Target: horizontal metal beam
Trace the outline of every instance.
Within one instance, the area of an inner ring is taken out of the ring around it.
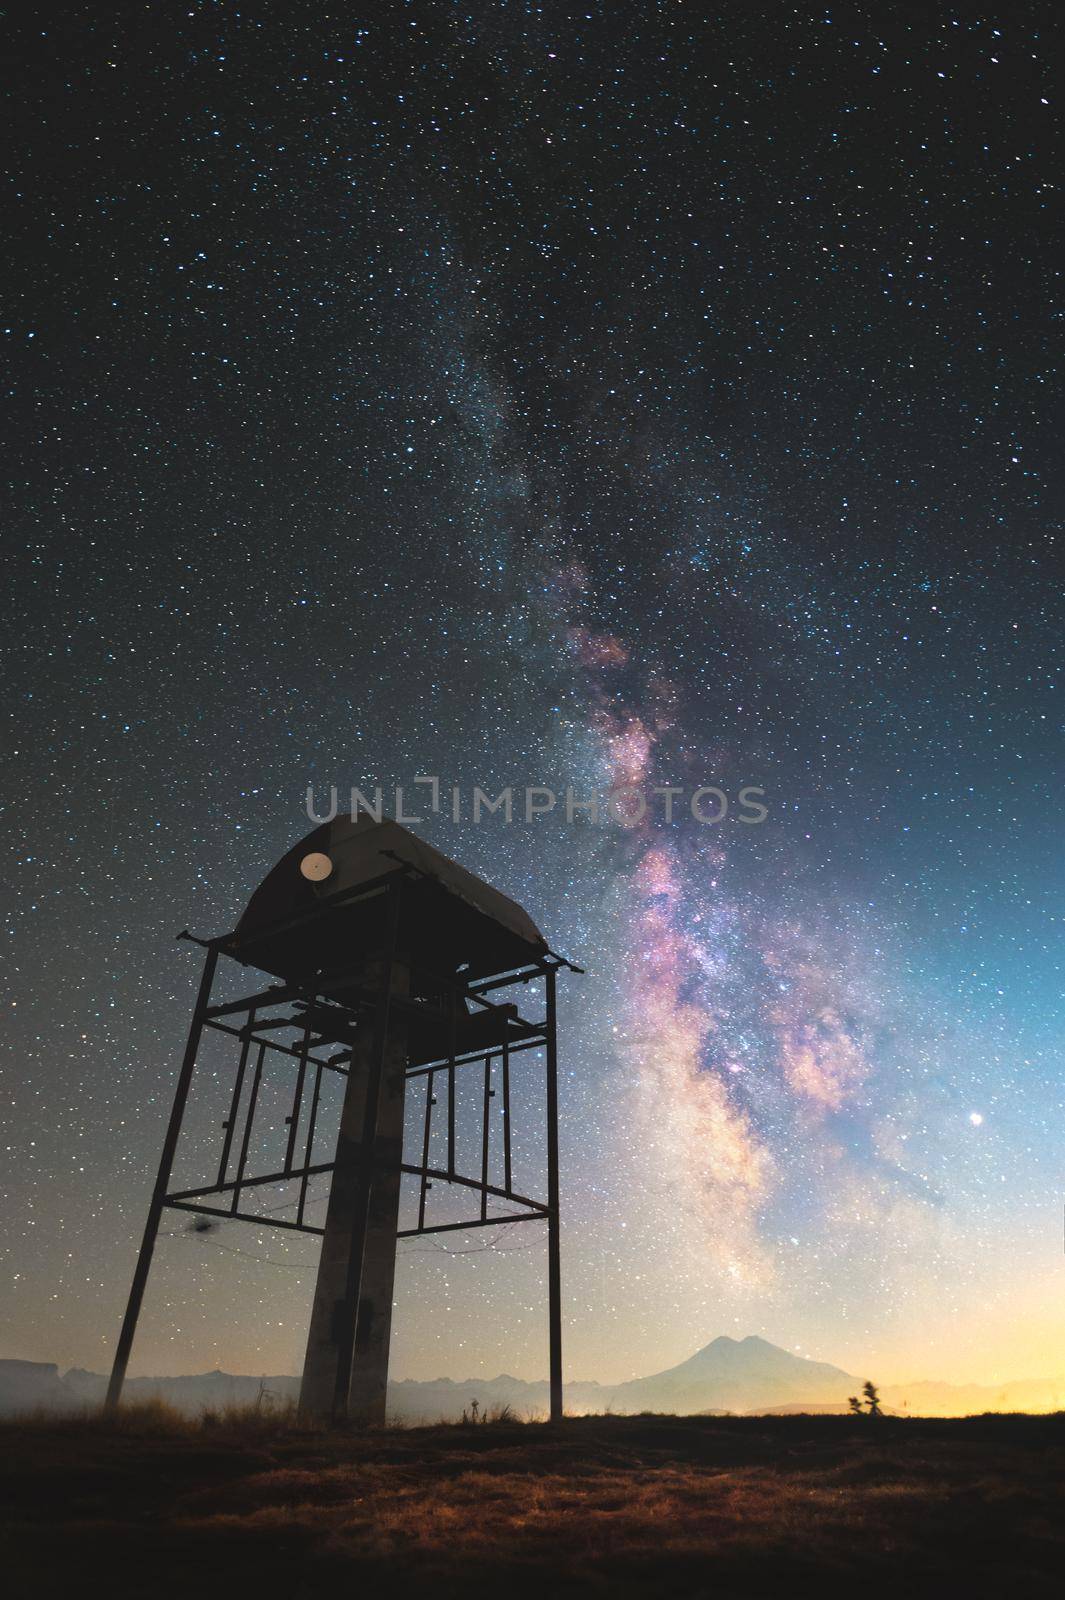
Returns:
[[[503,1012],[516,1009],[511,1001],[496,1003],[483,998],[484,991],[522,981],[518,976],[508,976],[500,979],[470,983],[455,974],[441,973],[430,968],[412,965],[410,970],[414,976],[428,981],[442,990],[452,993],[459,999],[472,1001],[484,1011],[496,1011]],[[450,1013],[444,1012],[442,1016],[446,1017]],[[515,1017],[521,1023],[523,1018]],[[410,1002],[417,1005],[421,1002]]]
[[[293,1046],[289,1046],[273,1039],[261,1038],[258,1029],[252,1030],[257,1042],[262,1043],[266,1048],[299,1058],[301,1052]],[[248,1030],[235,1028],[216,1019],[206,1018],[204,1026],[242,1040]],[[312,1055],[307,1058],[312,1065],[319,1065],[347,1077],[347,1069],[338,1065],[335,1058],[323,1060]]]
[[[168,1201],[184,1201],[204,1196],[219,1195],[231,1192],[236,1188],[244,1188],[284,1183],[333,1171],[334,1163],[323,1163],[297,1169],[248,1178],[242,1178],[239,1183],[235,1181],[176,1192],[172,1195],[167,1197]]]
[[[525,985],[543,978],[549,969],[539,965],[514,970],[509,973],[478,981],[469,986],[470,995],[479,996],[496,989],[521,984]]]
[[[503,1050],[502,1042],[489,1045],[485,1045],[471,1053],[455,1057],[453,1063],[449,1057],[445,1055],[438,1058],[431,1064],[408,1069],[406,1076],[408,1080],[416,1078],[452,1065],[456,1067],[477,1062],[483,1062],[486,1055],[501,1055]],[[546,1045],[546,1034],[538,1035],[533,1039],[524,1039],[520,1042],[508,1044],[507,1048],[510,1055],[526,1050],[544,1049]]]
[[[548,1207],[533,1199],[467,1178],[441,1170],[402,1163],[400,1169],[403,1173],[419,1177],[424,1175],[432,1179],[486,1193],[495,1197],[526,1206],[537,1214],[548,1215]]]
[[[487,1226],[514,1223],[533,1220],[542,1221],[547,1218],[538,1212],[528,1212],[504,1216],[489,1217],[484,1219],[478,1218],[461,1222],[436,1225],[412,1229],[398,1230],[396,1239],[414,1237],[427,1234],[460,1231]]]
[[[259,1187],[285,1183],[331,1172],[335,1164],[330,1162],[252,1177],[245,1177],[238,1183],[233,1181],[176,1192],[166,1197],[168,1203],[182,1203],[204,1197],[219,1196],[230,1193],[236,1188]],[[452,1183],[479,1193],[483,1190],[491,1196],[525,1206],[536,1213],[546,1215],[549,1209],[546,1205],[529,1197],[491,1185],[484,1185],[478,1180],[448,1173],[443,1170],[401,1162],[400,1169],[404,1174]]]
[[[507,1046],[511,1055],[523,1050],[545,1048],[546,1033],[542,1024],[524,1024],[536,1031],[533,1037],[525,1037]],[[502,1051],[502,1042],[484,1045],[471,1052],[455,1058],[455,1066],[483,1060],[486,1053],[497,1054]],[[350,1059],[350,1054],[343,1053],[324,1060],[312,1055],[307,1059],[314,1065],[320,1064],[330,1070],[347,1076],[347,1068],[339,1064]],[[437,1057],[434,1063],[407,1070],[407,1079],[419,1077],[450,1063],[447,1054]],[[207,1018],[204,1026],[237,1038],[242,1038],[246,1030],[235,1028],[215,1019]],[[273,1039],[262,1039],[267,1048],[298,1058],[300,1050]],[[318,1045],[336,1042],[321,1040]],[[260,1038],[259,1029],[255,1028],[255,1037]]]
[[[270,1216],[257,1215],[252,1213],[236,1212],[194,1204],[188,1201],[169,1198],[162,1203],[165,1207],[207,1216],[216,1216],[223,1220],[241,1220],[263,1226],[320,1235],[324,1234],[324,1229],[310,1224],[294,1222]]]
[[[207,1018],[212,1018],[236,1014],[242,1011],[251,1011],[278,1004],[286,1004],[308,992],[305,988],[291,985],[278,984],[247,998],[210,1007],[205,1014]]]

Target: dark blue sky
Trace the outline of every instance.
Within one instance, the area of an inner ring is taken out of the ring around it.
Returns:
[[[552,939],[590,968],[567,1001],[564,1185],[570,1368],[609,1379],[668,1364],[720,1332],[752,1332],[885,1377],[963,1367],[971,1377],[1042,1375],[1060,1347],[1061,736],[1060,55],[1057,7],[789,6],[382,5],[331,18],[196,2],[181,10],[76,7],[20,37],[6,187],[14,272],[7,308],[6,812],[11,859],[10,1255],[18,1286],[5,1353],[104,1365],[128,1281],[194,980],[173,932],[227,928],[267,866],[303,832],[306,785],[401,783],[428,771],[460,785],[590,784],[618,777],[638,745],[647,781],[765,786],[765,826],[639,830],[427,823],[433,842],[528,903]],[[133,1365],[297,1369],[314,1250],[226,1231],[170,1247]],[[412,1374],[543,1368],[540,1252],[413,1255],[398,1284],[397,1367]]]

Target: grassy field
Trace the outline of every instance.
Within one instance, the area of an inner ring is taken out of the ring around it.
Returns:
[[[491,1592],[505,1600],[575,1595],[728,1597],[845,1594],[858,1597],[1058,1596],[1065,1576],[1065,1417],[994,1416],[951,1421],[829,1417],[741,1418],[606,1417],[570,1419],[558,1426],[506,1421],[333,1436],[247,1415],[192,1425],[159,1408],[146,1408],[108,1426],[95,1422],[5,1424],[2,1438],[4,1592],[14,1599],[90,1595],[160,1599],[363,1596],[368,1590],[438,1599]]]

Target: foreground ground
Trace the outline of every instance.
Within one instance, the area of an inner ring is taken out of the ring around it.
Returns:
[[[439,1600],[491,1591],[505,1600],[576,1595],[727,1597],[803,1594],[873,1596],[1057,1596],[1065,1573],[1065,1417],[1002,1416],[948,1421],[845,1418],[580,1418],[556,1426],[500,1422],[330,1437],[251,1418],[191,1426],[149,1411],[107,1429],[96,1423],[8,1424],[0,1428],[4,1591],[15,1598],[86,1594],[161,1599],[224,1595],[241,1600],[366,1593],[364,1586]]]

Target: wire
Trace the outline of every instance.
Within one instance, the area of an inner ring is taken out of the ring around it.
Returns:
[[[302,1264],[296,1264],[271,1258],[266,1258],[249,1253],[238,1248],[225,1245],[216,1240],[207,1238],[206,1242],[210,1243],[214,1248],[264,1264],[305,1272],[313,1272],[315,1268],[314,1263]],[[191,1234],[184,1234],[187,1238],[204,1237]]]
[[[502,1239],[496,1237],[481,1245],[475,1245],[463,1248],[453,1249],[437,1242],[421,1246],[413,1246],[402,1253],[406,1254],[438,1252],[450,1256],[455,1256],[492,1251],[505,1254],[515,1253],[542,1246],[542,1240],[535,1239],[526,1244],[505,1245]],[[525,1213],[515,1213],[514,1216],[521,1216]]]

